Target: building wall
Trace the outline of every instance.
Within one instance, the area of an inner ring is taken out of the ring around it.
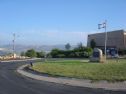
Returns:
[[[126,32],[124,35],[124,30],[119,30],[115,31],[107,32],[107,46],[110,47],[116,47],[118,49],[122,49],[126,48],[126,44],[125,46],[126,42]],[[88,35],[88,39],[87,46],[90,47],[90,42],[93,38],[95,40],[96,44],[96,46],[105,46],[105,33],[95,33],[97,34],[92,34]]]

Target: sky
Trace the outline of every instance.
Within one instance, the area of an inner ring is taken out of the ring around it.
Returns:
[[[16,44],[31,45],[53,45],[71,43],[69,44],[74,45],[81,42],[85,45],[86,45],[87,41],[87,35],[93,33],[104,32],[104,29],[98,30],[98,24],[103,22],[107,19],[107,31],[111,31],[121,29],[126,29],[126,0],[0,0],[0,45],[7,44],[11,44],[13,39],[13,33],[17,34],[16,35]]]

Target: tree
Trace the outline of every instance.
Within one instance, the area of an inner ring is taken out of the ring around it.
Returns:
[[[57,57],[58,57],[60,50],[56,48],[54,49],[52,49],[51,53],[50,53],[52,57],[56,58]]]
[[[45,52],[41,51],[40,52],[36,52],[38,58],[44,58],[45,54]]]
[[[31,50],[27,50],[25,54],[27,56],[33,58],[31,57],[36,57],[37,55],[35,50],[33,49],[29,49]]]
[[[68,42],[65,46],[66,50],[70,50],[71,46]]]
[[[90,46],[93,50],[96,46],[96,43],[94,39],[93,38],[90,42]]]

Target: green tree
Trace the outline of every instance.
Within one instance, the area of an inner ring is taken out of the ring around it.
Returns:
[[[96,46],[96,43],[94,39],[93,38],[90,42],[90,46],[93,50]]]
[[[44,58],[45,54],[45,52],[43,51],[39,51],[41,52],[36,52],[38,58]]]
[[[60,50],[56,48],[54,49],[52,49],[51,53],[50,51],[51,56],[55,58],[58,57],[59,53],[60,55]]]
[[[25,54],[27,56],[33,58],[31,57],[36,57],[37,55],[35,50],[33,49],[29,49],[31,50],[27,50]]]
[[[65,46],[66,50],[70,50],[71,46],[68,42]]]

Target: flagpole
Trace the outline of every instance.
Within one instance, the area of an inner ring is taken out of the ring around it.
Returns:
[[[105,30],[105,41],[104,46],[105,44],[104,48],[105,60],[106,63],[107,53],[106,54],[107,45],[107,32],[106,27],[107,21],[105,19],[105,22],[101,24],[98,24],[98,29],[104,28]]]
[[[106,51],[107,47],[107,34],[106,25],[107,21],[105,20],[104,26],[105,30],[105,51],[104,49],[105,55],[105,63],[106,61],[107,55]]]

